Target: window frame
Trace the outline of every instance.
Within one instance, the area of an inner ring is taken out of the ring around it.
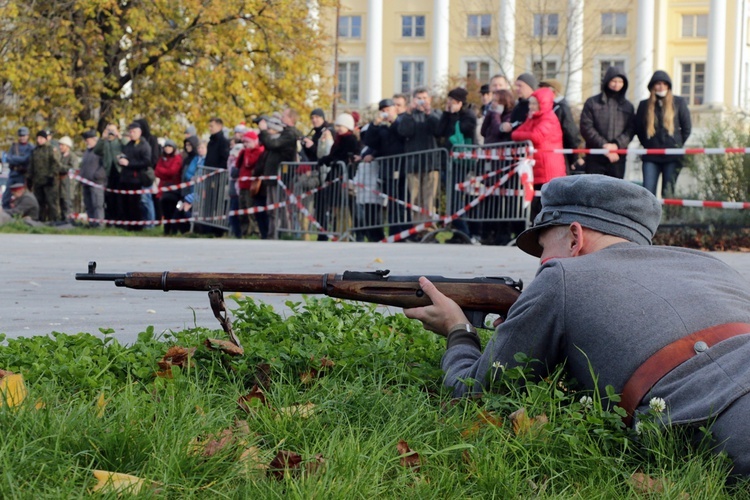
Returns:
[[[336,87],[337,93],[336,99],[338,104],[356,107],[361,106],[362,96],[363,71],[364,67],[362,58],[350,57],[352,58],[339,58],[337,62],[336,75],[337,83]],[[350,100],[351,96],[351,72],[350,65],[355,62],[358,66],[357,79],[357,101],[353,102]],[[339,67],[343,64],[347,64],[347,79],[348,87],[346,91],[346,99],[344,99],[340,91],[341,85],[341,81]]]
[[[395,58],[394,89],[396,93],[404,93],[410,95],[415,88],[428,86],[428,60],[426,57],[416,56],[401,56]],[[402,86],[403,82],[402,78],[403,74],[403,63],[422,63],[422,82],[414,82],[412,75],[411,80],[412,87],[408,89],[404,90]]]
[[[362,15],[347,15],[345,16],[339,16],[338,21],[339,24],[337,29],[338,37],[340,38],[347,39],[358,40],[362,39]],[[355,17],[359,19],[359,33],[357,36],[353,35],[353,27],[354,25],[352,21]],[[341,29],[341,22],[345,19],[349,20],[346,27],[346,34],[342,34]]]
[[[527,67],[528,67],[528,72],[534,75],[540,81],[546,79],[554,79],[563,80],[560,75],[563,74],[562,61],[562,57],[557,55],[550,55],[543,58],[545,63],[555,62],[556,67],[556,74],[553,76],[546,76],[546,68],[543,68],[544,74],[541,79],[534,72],[534,64],[542,62],[542,57],[536,56],[530,56]]]
[[[483,13],[481,14],[467,14],[467,27],[466,36],[470,39],[484,39],[492,37],[492,23],[493,21],[492,14],[488,13]],[[483,34],[484,22],[486,18],[489,18],[487,26],[488,30],[487,34]],[[476,33],[472,35],[472,19],[474,17]]]
[[[705,105],[706,89],[706,78],[707,60],[700,58],[680,58],[675,61],[676,70],[674,74],[678,77],[676,80],[679,84],[679,94],[675,88],[676,86],[673,80],[673,93],[679,95],[685,99],[690,107]],[[701,95],[701,103],[697,104],[693,102],[695,95],[695,77],[697,74],[695,71],[695,65],[703,63],[703,91]],[[690,85],[690,91],[689,96],[682,92],[683,84],[683,75],[684,77],[683,66],[686,64],[691,65],[691,69],[692,79]]]
[[[703,39],[708,37],[709,13],[693,13],[689,14],[681,14],[681,23],[680,38],[685,39]],[[698,19],[703,16],[706,20],[705,25],[705,34],[702,35],[698,33],[699,24]],[[686,21],[690,18],[691,33],[686,35],[685,32]]]
[[[470,64],[476,64],[480,65],[484,63],[488,64],[488,78],[484,82],[481,78],[481,74],[477,77],[477,81],[481,84],[489,83],[489,79],[497,72],[492,59],[488,57],[481,57],[474,56],[470,57],[465,57],[461,58],[461,75],[468,80],[468,68]]]
[[[426,39],[427,29],[426,14],[401,14],[401,39],[416,39],[421,40]],[[410,18],[410,26],[411,34],[405,36],[404,32],[406,28],[406,20]],[[420,17],[422,21],[422,35],[417,34],[418,25],[417,21]]]
[[[628,36],[628,29],[629,19],[628,12],[624,11],[618,11],[615,10],[611,11],[602,11],[600,17],[600,35],[606,37],[618,38],[623,37],[623,38]],[[608,33],[605,33],[604,28],[604,16],[608,16],[606,15],[612,16],[612,31]],[[625,31],[622,33],[617,33],[617,28],[618,24],[617,21],[618,16],[625,16]]]
[[[560,15],[556,12],[546,12],[544,13],[534,13],[532,21],[532,34],[534,38],[557,38],[560,34]],[[550,34],[549,31],[550,24],[549,19],[554,15],[556,19],[556,30],[555,34]],[[541,22],[540,28],[543,33],[537,33],[537,16],[540,16]]]

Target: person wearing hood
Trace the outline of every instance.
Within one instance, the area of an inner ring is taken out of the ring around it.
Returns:
[[[573,117],[570,106],[565,97],[561,82],[555,79],[551,79],[539,82],[539,88],[549,88],[554,92],[553,110],[560,123],[563,134],[563,147],[567,149],[575,149],[580,146],[581,138],[579,131],[579,127],[576,123]],[[577,155],[573,154],[565,155],[567,172],[575,171],[577,164]]]
[[[178,153],[177,146],[175,142],[171,140],[166,140],[160,157],[156,165],[155,174],[159,181],[159,187],[166,187],[179,184],[181,180],[182,159]],[[180,193],[177,191],[160,191],[156,196],[161,208],[161,212],[164,219],[168,220],[176,218],[176,206],[180,199]],[[178,234],[178,225],[171,223],[164,223],[164,235]]]
[[[101,157],[96,154],[94,150],[99,140],[96,131],[92,130],[87,130],[82,135],[86,145],[80,164],[80,175],[81,177],[98,185],[100,187],[96,187],[86,184],[82,185],[82,196],[87,216],[91,227],[98,227],[105,216],[105,193],[104,189],[107,184],[108,174]],[[60,141],[62,147],[71,139],[64,137]]]
[[[601,83],[601,93],[587,99],[584,105],[580,120],[580,131],[585,143],[585,148],[592,149],[606,149],[611,151],[619,149],[626,149],[635,134],[635,108],[627,99],[628,79],[621,67],[611,66],[606,72]],[[624,179],[626,156],[611,152],[606,155],[587,155],[585,159],[585,173],[590,174],[601,174]]]
[[[259,137],[256,131],[250,130],[242,136],[242,144],[243,148],[238,155],[236,164],[238,171],[239,208],[242,210],[248,210],[254,206],[254,198],[260,190],[262,180],[252,179],[254,170],[258,164],[265,150],[263,146],[259,144]],[[254,214],[244,214],[240,216],[241,236],[256,234],[260,235],[260,231]]]
[[[639,103],[635,121],[635,129],[642,146],[647,149],[682,148],[688,140],[692,129],[690,113],[685,99],[673,94],[671,77],[664,71],[659,70],[654,73],[648,85],[650,96]],[[683,155],[642,155],[643,169],[643,186],[655,194],[660,175],[662,176],[662,198],[673,195],[676,180],[682,165]]]
[[[513,131],[511,136],[513,141],[531,141],[535,149],[540,150],[534,154],[535,163],[533,168],[534,184],[534,190],[540,190],[542,186],[554,178],[566,176],[566,167],[564,157],[550,150],[563,148],[562,140],[563,135],[559,120],[553,111],[554,93],[550,88],[540,88],[531,94],[528,100],[529,106],[529,115],[526,121]],[[530,216],[532,221],[541,209],[541,202],[539,197],[535,197],[531,205]]]
[[[153,186],[154,175],[154,171],[149,169],[154,169],[161,155],[161,148],[156,137],[151,132],[148,122],[145,118],[141,118],[134,121],[140,125],[141,131],[141,139],[149,144],[151,153],[150,166],[145,169],[146,174],[143,179],[151,179],[150,183],[144,182],[142,187],[147,188]],[[148,221],[152,221],[157,219],[156,207],[151,193],[141,193],[141,204],[142,220]],[[153,227],[151,224],[145,227]]]

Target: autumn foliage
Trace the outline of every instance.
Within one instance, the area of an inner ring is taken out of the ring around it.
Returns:
[[[20,125],[53,127],[59,135],[80,133],[85,127],[96,126],[101,129],[108,120],[147,116],[160,136],[179,129],[176,117],[197,124],[201,133],[211,116],[221,116],[229,123],[242,121],[251,115],[289,104],[305,112],[311,105],[320,106],[326,102],[311,102],[321,86],[328,86],[323,65],[329,61],[328,44],[305,0],[72,0],[45,2],[9,1],[0,3],[0,58],[0,78],[3,94],[0,108],[4,133]],[[321,8],[331,3],[325,0],[319,3]]]

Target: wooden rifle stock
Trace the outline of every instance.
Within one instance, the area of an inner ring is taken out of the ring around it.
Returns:
[[[431,301],[420,288],[417,276],[389,276],[389,271],[361,272],[347,271],[341,274],[273,274],[231,273],[145,272],[132,272],[121,274],[96,274],[96,262],[90,262],[89,272],[76,274],[76,280],[114,281],[116,285],[133,289],[203,291],[219,290],[223,292],[321,294],[336,298],[360,301],[405,308],[430,305]],[[440,276],[427,276],[437,289],[458,303],[474,326],[483,327],[485,316],[492,313],[505,316],[522,291],[522,282],[505,277],[447,278]]]

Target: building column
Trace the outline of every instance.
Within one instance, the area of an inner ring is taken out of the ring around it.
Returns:
[[[706,82],[704,104],[719,108],[724,107],[725,60],[726,38],[727,23],[726,14],[726,0],[711,0],[709,11],[708,42],[706,68],[705,78]]]
[[[515,74],[515,44],[516,0],[500,0],[498,28],[499,30],[499,59],[500,71],[507,79],[511,85]]]
[[[362,109],[378,102],[383,98],[382,92],[383,68],[383,0],[368,0],[367,9],[366,57],[365,64],[366,68],[363,79],[365,83],[364,96],[362,103]]]
[[[449,51],[450,29],[450,0],[434,0],[433,10],[434,20],[434,34],[432,38],[432,85],[436,87],[441,87],[447,84],[447,78],[449,74]]]
[[[655,11],[654,0],[638,0],[635,60],[635,70],[634,93],[635,101],[637,102],[648,97],[649,92],[647,87],[654,70],[654,23]]]
[[[576,104],[582,102],[583,48],[584,0],[568,0],[567,47],[568,78],[566,89],[566,98],[572,104]]]

